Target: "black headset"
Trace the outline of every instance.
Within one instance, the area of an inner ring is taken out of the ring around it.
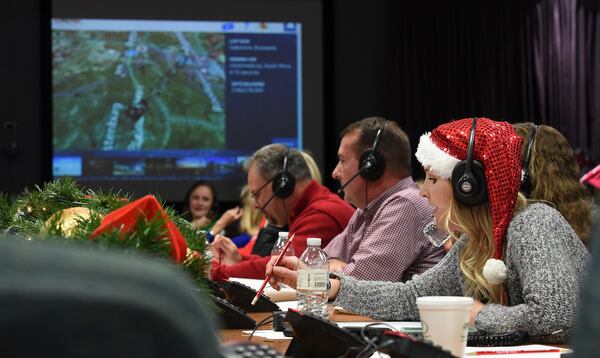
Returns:
[[[341,185],[337,192],[339,194],[343,194],[343,189],[353,181],[359,175],[368,181],[374,181],[380,178],[383,174],[385,170],[385,158],[381,153],[377,151],[377,148],[386,126],[391,121],[387,120],[381,128],[377,132],[372,147],[361,154],[359,161],[359,166],[358,170],[351,178]]]
[[[272,181],[272,189],[273,195],[279,198],[287,198],[293,193],[295,186],[296,181],[294,176],[288,172],[287,167],[288,165],[289,147],[284,154],[283,162],[283,166],[281,171],[273,176]]]
[[[520,187],[520,191],[525,194],[526,198],[530,196],[532,189],[532,183],[531,179],[530,168],[531,153],[535,140],[537,129],[537,125],[534,125],[531,132],[529,136],[526,152],[526,155],[522,162],[521,183]]]
[[[390,121],[388,119],[381,128],[377,132],[372,147],[361,154],[359,161],[359,168],[360,176],[369,181],[374,181],[380,178],[384,173],[386,164],[384,156],[377,150],[380,141],[386,127]]]
[[[475,143],[476,127],[477,118],[473,118],[467,152],[467,159],[459,162],[454,168],[452,174],[453,193],[457,201],[467,206],[475,206],[483,204],[488,200],[484,166],[478,161],[473,158],[473,152]]]

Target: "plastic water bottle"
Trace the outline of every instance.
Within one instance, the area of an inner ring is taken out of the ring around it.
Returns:
[[[321,238],[307,238],[307,248],[301,256],[299,260],[297,274],[297,286],[298,308],[299,310],[311,312],[322,317],[327,318],[328,314],[327,305],[328,297],[329,265],[325,254],[321,249]]]
[[[283,250],[284,246],[286,245],[288,241],[288,237],[289,233],[287,232],[280,231],[278,234],[278,238],[272,249],[271,254],[271,256],[276,256],[280,254]],[[291,244],[286,251],[284,256],[295,256],[294,248]]]

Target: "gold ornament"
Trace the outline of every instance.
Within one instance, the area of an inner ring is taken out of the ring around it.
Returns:
[[[79,221],[89,219],[91,215],[91,210],[87,208],[83,207],[71,207],[57,212],[47,219],[44,226],[46,231],[54,222],[61,229],[64,236],[68,237],[72,236],[74,229],[79,225]]]

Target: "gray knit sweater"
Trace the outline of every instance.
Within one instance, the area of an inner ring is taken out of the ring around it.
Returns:
[[[509,306],[488,303],[477,315],[475,325],[477,329],[491,333],[520,332],[528,333],[532,342],[542,342],[559,343],[564,342],[574,324],[577,297],[583,282],[585,268],[589,260],[589,254],[579,238],[558,212],[550,207],[540,203],[530,205],[513,218],[509,226],[506,237],[507,241],[505,262],[509,272],[505,284],[508,292]],[[412,280],[402,283],[360,281],[346,276],[340,276],[342,284],[335,304],[358,313],[382,320],[419,320],[416,298],[422,296],[463,296],[465,291],[464,279],[459,266],[459,253],[468,238],[463,236],[437,265],[422,274],[413,276]]]

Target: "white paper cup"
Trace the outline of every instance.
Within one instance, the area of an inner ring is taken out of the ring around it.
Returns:
[[[467,341],[468,331],[468,322],[469,322],[473,299],[469,297],[441,296],[418,297],[416,303],[418,307],[422,326],[424,339],[429,340],[447,350],[453,355],[457,357],[463,357]]]

